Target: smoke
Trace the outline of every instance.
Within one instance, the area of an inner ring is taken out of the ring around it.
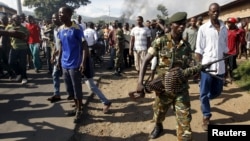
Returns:
[[[122,13],[122,17],[134,20],[138,16],[142,16],[145,20],[149,20],[157,18],[157,14],[162,14],[157,10],[157,6],[160,4],[164,5],[167,8],[169,16],[170,16],[176,12],[178,12],[183,11],[188,13],[188,17],[191,17],[196,15],[207,11],[210,4],[216,2],[221,6],[229,2],[235,1],[233,0],[222,0],[218,1],[214,0],[154,0],[156,1],[148,0],[124,0],[123,4]]]
[[[123,6],[123,8],[122,17],[130,19],[134,19],[136,16],[140,16],[145,14],[146,13],[145,9],[146,10],[149,4],[149,2],[150,1],[146,0],[142,2],[141,0],[125,0]]]

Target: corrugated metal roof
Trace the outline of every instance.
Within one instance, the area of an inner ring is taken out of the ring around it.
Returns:
[[[0,6],[4,6],[9,8],[10,7],[6,4],[2,2],[0,2]]]

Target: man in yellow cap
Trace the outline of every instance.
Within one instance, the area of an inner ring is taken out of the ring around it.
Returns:
[[[181,68],[183,69],[187,68],[190,63],[192,50],[191,49],[190,44],[182,39],[182,34],[184,30],[186,23],[187,12],[177,12],[171,16],[170,20],[170,24],[171,32],[165,35],[158,38],[152,43],[144,60],[142,66],[139,76],[138,84],[137,88],[137,92],[143,91],[143,81],[145,74],[147,66],[152,58],[155,56],[158,56],[158,61],[159,63],[156,70],[159,78],[168,72],[172,67],[175,62],[181,62]],[[156,96],[155,101],[153,105],[155,126],[149,137],[152,139],[159,137],[163,131],[163,127],[162,123],[164,120],[167,112],[170,106],[174,105],[176,115],[177,127],[176,132],[177,130],[177,137],[178,141],[191,141],[191,133],[192,133],[190,125],[191,119],[191,114],[190,101],[188,89],[188,82],[185,78],[181,85],[175,88],[176,90],[175,92],[169,91],[165,88],[165,91],[161,93],[156,92]]]

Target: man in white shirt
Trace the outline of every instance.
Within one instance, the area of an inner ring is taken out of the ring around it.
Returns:
[[[227,29],[223,22],[218,19],[220,12],[220,6],[216,3],[210,4],[208,13],[210,20],[206,23],[200,26],[198,32],[196,44],[196,48],[195,52],[198,60],[201,64],[205,64],[223,58],[228,51],[227,42],[228,41],[227,36]],[[216,63],[212,64],[208,70],[216,70],[216,72],[201,72],[200,89],[200,94],[201,108],[203,115],[202,127],[205,132],[208,128],[208,126],[211,116],[212,116],[210,106],[210,99],[218,97],[221,93],[223,89],[223,80],[212,76],[215,75],[218,77],[224,78],[225,70],[225,61],[221,61]]]
[[[130,38],[131,38],[130,35],[129,23],[125,23],[123,27],[123,31],[125,40],[125,45],[123,53],[124,60],[124,64],[126,68],[130,68],[132,65],[132,56],[130,55],[129,54]]]
[[[90,53],[90,56],[94,54],[95,53],[94,51],[94,47],[98,39],[96,31],[94,29],[94,24],[93,22],[89,22],[88,21],[86,30],[84,30],[84,35],[88,45]]]
[[[138,73],[139,73],[141,66],[143,60],[147,53],[147,49],[149,48],[150,44],[151,32],[148,28],[148,27],[143,26],[143,18],[142,16],[138,16],[137,19],[137,26],[132,29],[131,32],[130,49],[129,51],[130,55],[134,55],[134,59],[135,67]]]

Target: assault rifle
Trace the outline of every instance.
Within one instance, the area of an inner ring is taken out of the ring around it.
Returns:
[[[216,73],[217,70],[204,70],[208,68],[213,64],[224,60],[225,60],[235,55],[229,55],[227,56],[222,58],[208,63],[207,64],[203,64],[202,67],[202,71],[210,72],[214,72],[215,71]]]
[[[145,93],[151,93],[151,89],[160,93],[164,92],[165,88],[164,89],[164,85],[162,81],[162,77],[158,77],[155,79],[151,81],[150,82],[150,77],[152,76],[149,76],[143,84],[145,89],[140,92],[136,91],[129,92],[129,96],[132,100],[136,100],[136,99],[145,97]],[[208,68],[213,64],[227,59],[230,57],[234,56],[233,55],[229,55],[225,57],[224,58],[213,61],[203,65],[201,65],[201,71],[202,71],[209,74],[213,77],[217,78],[224,81],[228,83],[225,79],[213,74],[207,72],[217,72],[217,70],[205,70]]]
[[[208,68],[213,64],[227,59],[235,55],[229,55],[227,56],[226,56],[220,59],[210,62],[206,64],[202,65],[202,67],[201,71],[202,71],[211,75],[211,76],[226,82],[227,83],[232,83],[223,78],[213,74],[209,73],[210,72],[217,72],[217,70],[205,70]]]

